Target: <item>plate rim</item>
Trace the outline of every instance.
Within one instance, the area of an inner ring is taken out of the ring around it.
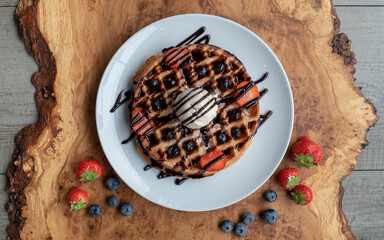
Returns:
[[[294,123],[294,103],[292,89],[288,77],[282,64],[276,55],[272,50],[259,36],[249,29],[242,25],[232,20],[223,17],[210,14],[194,13],[190,13],[186,14],[180,14],[171,16],[157,20],[145,26],[133,34],[118,48],[110,59],[103,73],[99,84],[96,98],[95,113],[96,127],[98,138],[104,154],[110,165],[115,172],[126,185],[136,193],[145,199],[157,205],[174,210],[188,212],[197,212],[212,211],[230,206],[248,197],[255,192],[269,180],[281,163],[287,151],[292,135]],[[227,202],[226,204],[222,204],[213,208],[202,208],[198,210],[194,209],[176,208],[178,207],[169,206],[163,203],[156,202],[148,198],[128,183],[118,174],[117,167],[109,159],[106,152],[104,150],[105,146],[102,142],[99,128],[100,122],[97,115],[101,102],[101,86],[107,79],[106,74],[112,65],[113,60],[130,42],[134,36],[139,34],[151,26],[160,22],[167,21],[177,18],[190,17],[190,16],[197,17],[202,16],[225,22],[225,23],[234,25],[242,30],[247,32],[257,39],[271,55],[277,63],[277,65],[281,70],[285,81],[289,87],[289,101],[292,108],[290,109],[291,119],[290,119],[288,140],[285,144],[284,148],[285,150],[281,152],[280,160],[276,164],[276,165],[267,177],[261,183],[254,187],[246,194],[242,195],[235,200]]]

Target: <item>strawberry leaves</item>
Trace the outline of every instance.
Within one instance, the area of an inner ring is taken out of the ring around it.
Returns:
[[[98,173],[94,171],[88,170],[90,171],[85,171],[84,173],[80,175],[81,177],[80,181],[88,181],[92,183],[93,181],[94,183],[94,181],[99,179],[99,173]]]
[[[86,207],[88,202],[84,202],[81,198],[79,202],[75,202],[71,201],[70,200],[71,210],[77,211],[76,212],[81,209]]]
[[[310,153],[308,153],[305,155],[301,153],[300,155],[296,154],[294,154],[294,164],[300,165],[301,166],[305,166],[308,170],[310,166],[318,166],[318,165],[315,161],[314,163],[315,156],[310,156]]]

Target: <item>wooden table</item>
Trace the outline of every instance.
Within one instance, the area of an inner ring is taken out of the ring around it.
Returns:
[[[5,172],[14,148],[13,137],[23,127],[36,121],[37,117],[33,95],[34,89],[29,81],[31,74],[37,70],[35,63],[25,50],[24,46],[18,37],[13,19],[13,15],[17,0],[0,0],[0,118],[0,202],[4,205],[8,200],[8,196],[4,191],[6,184]],[[384,87],[383,79],[384,75],[384,0],[337,0],[335,2],[337,12],[341,21],[341,32],[345,32],[353,42],[352,49],[355,53],[358,62],[356,66],[356,85],[363,88],[362,93],[375,104],[379,117],[383,117],[384,105],[384,97],[380,88]],[[348,218],[350,227],[358,239],[384,239],[384,187],[380,184],[384,179],[384,162],[382,161],[384,152],[384,125],[380,120],[373,129],[368,133],[367,138],[370,143],[363,152],[362,156],[358,158],[359,163],[352,173],[343,183],[345,190],[343,202],[343,208]],[[0,239],[6,239],[5,229],[8,223],[7,214],[3,208],[0,212]]]

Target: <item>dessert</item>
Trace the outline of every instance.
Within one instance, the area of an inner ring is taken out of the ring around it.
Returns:
[[[159,178],[171,175],[186,178],[200,178],[213,175],[217,172],[234,164],[244,153],[252,141],[254,135],[261,122],[258,100],[268,91],[265,89],[259,93],[256,84],[266,78],[266,74],[258,81],[252,81],[242,62],[232,54],[218,47],[207,44],[192,44],[166,49],[160,54],[150,57],[145,64],[136,74],[133,80],[134,86],[131,102],[131,111],[129,117],[132,129],[136,134],[136,140],[139,152],[149,165],[157,168],[163,172]]]

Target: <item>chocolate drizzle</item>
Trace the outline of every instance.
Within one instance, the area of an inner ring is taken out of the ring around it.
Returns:
[[[254,82],[256,84],[258,84],[262,82],[268,77],[269,73],[270,72],[266,72],[260,79]]]
[[[215,164],[227,156],[224,154],[223,154],[218,157],[214,159],[205,166],[203,168],[203,172],[207,171],[208,170]]]
[[[111,109],[110,112],[112,113],[114,112],[121,106],[126,102],[129,100],[130,100],[131,95],[133,91],[132,89],[129,90],[124,93],[125,97],[123,100],[121,100],[123,92],[124,92],[124,88],[119,94],[116,101],[114,105]]]
[[[125,140],[122,141],[121,144],[126,144],[132,141],[136,135],[136,133],[134,132],[132,132],[129,137]]]
[[[250,101],[244,105],[242,106],[247,109],[248,109],[258,104],[259,100],[268,92],[268,89],[267,88],[263,89],[260,93],[259,91],[259,96],[253,100]]]
[[[162,172],[160,172],[157,177],[159,179],[161,179],[166,178],[172,176],[170,174]]]
[[[143,170],[146,171],[152,168],[152,166],[148,164],[148,165],[145,166]]]
[[[188,180],[188,178],[177,178],[176,180],[175,178],[175,183],[176,185],[180,185],[184,183],[184,182]]]
[[[178,47],[184,45],[190,44],[194,40],[204,33],[206,29],[204,26],[198,29],[198,30],[188,37],[178,44],[175,46]],[[200,43],[204,41],[205,41],[205,44],[208,44],[210,40],[210,35],[208,34],[206,34],[195,42],[196,43]]]
[[[258,129],[270,118],[273,113],[272,111],[268,111],[266,114],[260,115],[260,118],[258,120],[258,125],[255,131],[252,135],[253,136],[255,136],[257,132]]]

